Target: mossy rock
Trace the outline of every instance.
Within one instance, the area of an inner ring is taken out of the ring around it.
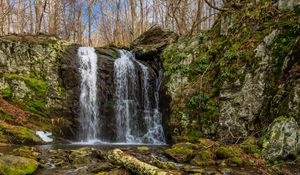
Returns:
[[[28,86],[37,92],[37,95],[45,95],[46,92],[48,87],[45,81],[38,79],[28,77],[22,76],[24,75],[12,74],[4,74],[5,78],[10,79],[18,79],[24,81],[26,84]]]
[[[1,132],[8,136],[8,138],[9,142],[19,144],[39,144],[44,143],[35,133],[34,131],[28,128],[22,126],[4,125],[0,125],[0,132]]]
[[[196,154],[195,159],[194,157],[191,161],[191,164],[201,166],[207,165],[211,165],[215,164],[215,163],[214,159],[213,161],[214,155],[211,150],[203,150]]]
[[[225,161],[227,165],[232,166],[240,166],[244,165],[244,161],[239,157],[233,157],[231,158],[230,158]]]
[[[262,146],[263,148],[262,153],[263,157],[269,160],[274,161],[282,159],[285,159],[289,157],[296,157],[299,152],[300,148],[300,143],[299,139],[300,135],[300,128],[296,120],[292,117],[287,118],[282,116],[275,119],[270,125],[267,130],[267,131],[263,137],[263,142]]]
[[[137,151],[143,153],[148,153],[150,150],[150,148],[146,146],[139,146],[138,148],[137,146]]]
[[[16,155],[14,156],[19,156],[28,158],[32,159],[37,160],[40,154],[35,147],[24,146],[13,150],[13,153],[12,154]]]
[[[198,146],[194,144],[187,142],[185,143],[179,143],[172,146],[172,148],[165,150],[165,153],[169,156],[176,160],[177,162],[181,163],[186,162],[192,159],[195,154],[194,151]]]
[[[23,175],[30,174],[34,173],[37,168],[38,168],[38,162],[32,159],[17,156],[7,155],[2,155],[4,156],[0,156],[0,174],[11,175]]]
[[[97,154],[95,149],[93,148],[87,147],[83,147],[85,148],[75,149],[77,150],[72,150],[70,156],[69,154],[69,158],[72,162],[72,164],[74,167],[78,167],[78,166],[83,164],[87,164],[91,162],[91,158]]]
[[[200,148],[206,148],[210,147],[215,144],[215,142],[209,139],[203,138],[202,138],[198,139],[199,144],[198,142],[198,144]]]
[[[218,148],[217,147],[216,153],[216,157],[219,159],[226,159],[236,157],[240,155],[241,153],[241,152],[240,148],[236,147],[228,147],[222,146]]]

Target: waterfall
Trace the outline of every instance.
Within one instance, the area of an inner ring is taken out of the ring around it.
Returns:
[[[149,87],[151,86],[149,80],[150,77],[149,68],[134,58],[134,56],[129,52],[124,50],[120,50],[121,57],[114,62],[116,94],[116,101],[115,112],[117,132],[117,142],[134,143],[164,144],[165,141],[162,124],[162,117],[159,108],[159,92],[162,73],[162,69],[159,70],[159,75],[156,79],[155,89],[154,94],[150,94]],[[138,68],[142,71],[141,86],[143,87],[139,87],[138,81],[137,68]],[[150,100],[150,95],[153,95],[155,100],[153,105]],[[139,107],[143,110],[141,115]],[[142,102],[138,100],[142,98]]]
[[[78,51],[78,56],[80,60],[79,62],[80,64],[79,70],[81,75],[80,98],[80,114],[79,121],[81,130],[79,133],[79,139],[85,142],[89,142],[97,140],[98,128],[99,123],[98,118],[98,113],[97,90],[97,56],[93,47],[80,47]]]

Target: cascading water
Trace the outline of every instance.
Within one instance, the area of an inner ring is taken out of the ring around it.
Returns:
[[[116,97],[117,95],[115,110],[117,130],[117,141],[124,142],[140,142],[137,137],[134,136],[131,131],[132,127],[132,120],[131,116],[135,116],[134,112],[136,112],[137,108],[135,103],[136,101],[135,97],[134,88],[136,85],[137,79],[135,71],[135,67],[132,60],[133,56],[128,52],[121,50],[121,57],[115,61],[114,66],[115,75]]]
[[[87,142],[92,142],[97,140],[98,128],[99,121],[98,120],[98,113],[97,90],[97,56],[93,47],[80,47],[78,51],[78,56],[80,60],[80,65],[79,70],[81,75],[81,79],[80,108],[80,116],[79,121],[81,129],[79,136],[80,141]]]
[[[162,124],[161,114],[159,111],[159,91],[162,73],[162,71],[160,68],[158,77],[156,80],[156,86],[155,91],[153,95],[155,100],[154,108],[150,101],[149,82],[149,72],[148,67],[143,64],[134,58],[134,56],[129,52],[124,50],[120,50],[121,57],[115,61],[114,66],[115,75],[116,97],[115,115],[116,119],[117,135],[117,142],[134,143],[163,144],[165,143],[164,134]],[[137,64],[142,71],[142,94],[142,101],[138,100],[139,91],[138,84],[138,79],[136,67]],[[140,112],[138,108],[142,108],[142,117],[140,117],[139,112]],[[138,105],[141,103],[143,105]]]

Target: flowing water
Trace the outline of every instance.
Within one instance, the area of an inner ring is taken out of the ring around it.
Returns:
[[[124,50],[120,50],[121,57],[114,62],[116,94],[116,100],[115,113],[117,129],[117,141],[120,142],[141,144],[139,143],[161,144],[165,143],[161,117],[161,113],[159,111],[159,92],[162,70],[159,71],[159,76],[156,80],[156,87],[153,95],[155,95],[154,108],[149,96],[151,95],[149,89],[151,85],[149,81],[150,76],[148,67],[134,58],[135,57],[129,52]],[[139,79],[137,73],[137,67],[142,71],[141,86],[137,88]],[[139,101],[138,95],[141,95],[142,101]]]
[[[79,133],[79,137],[80,141],[87,142],[91,142],[97,140],[97,136],[99,128],[98,129],[99,121],[98,117],[97,86],[97,56],[93,47],[79,47],[78,54],[80,66],[79,68],[81,76],[80,107],[80,126],[81,130]]]

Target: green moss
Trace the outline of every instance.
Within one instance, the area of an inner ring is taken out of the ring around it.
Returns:
[[[7,114],[0,110],[0,119],[7,122],[12,122],[13,120],[11,116]]]
[[[50,113],[48,108],[44,100],[30,100],[32,101],[27,101],[25,105],[26,105],[26,110],[27,110],[34,113],[44,116],[48,116],[49,114]]]
[[[38,167],[38,162],[37,162],[34,160],[26,158],[16,156],[12,156],[6,155],[0,157],[0,174],[11,175],[21,175],[32,174]]]
[[[6,134],[2,131],[1,130],[1,126],[0,129],[0,143],[8,143],[9,141],[9,140]]]
[[[222,146],[218,148],[217,147],[216,154],[217,158],[222,159],[224,159],[236,157],[240,155],[241,151],[238,147],[226,147]]]
[[[202,150],[204,151],[199,151],[201,152],[197,153],[194,159],[192,159],[191,163],[195,165],[201,166],[204,165],[214,164],[213,155],[213,153],[209,150]]]
[[[29,144],[40,143],[42,142],[40,138],[35,134],[35,132],[28,128],[21,126],[8,126],[0,125],[0,132],[3,132],[4,134],[9,136],[8,139],[13,143],[25,143]]]
[[[9,87],[5,88],[4,88],[1,93],[2,97],[4,97],[6,99],[11,99],[13,95],[12,89]]]
[[[261,152],[256,142],[256,139],[254,137],[250,137],[241,144],[240,145],[239,147],[243,150],[244,153],[249,154],[253,154],[260,155],[261,153]]]
[[[242,159],[238,157],[231,157],[233,158],[229,158],[226,162],[227,165],[232,166],[242,166],[244,163]]]
[[[18,79],[24,81],[26,84],[27,85],[31,88],[37,92],[37,95],[41,95],[41,96],[46,94],[48,87],[46,83],[42,80],[31,78],[16,74],[5,74],[5,78],[10,79]]]
[[[180,143],[173,145],[172,148],[165,150],[165,153],[176,160],[177,162],[181,162],[182,163],[187,161],[191,159],[194,155],[194,150],[197,146],[197,145],[189,143]]]
[[[37,159],[39,155],[39,153],[37,152],[35,147],[32,147],[24,146],[13,150],[13,153],[14,155],[28,158],[32,159],[37,160]]]

